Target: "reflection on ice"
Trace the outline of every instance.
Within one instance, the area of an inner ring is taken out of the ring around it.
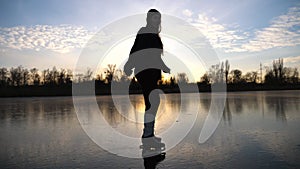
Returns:
[[[210,107],[210,93],[201,93],[199,102],[195,102],[195,94],[188,94],[183,99],[177,94],[168,94],[163,97],[156,124],[157,135],[161,135],[175,123],[184,123],[178,117],[180,110],[184,110],[185,117],[190,117],[189,110],[195,109],[195,105],[199,105],[199,112],[194,126],[184,140],[175,147],[166,152],[166,157],[160,164],[166,168],[255,168],[300,168],[299,158],[300,154],[300,131],[300,91],[269,91],[267,92],[239,92],[227,93],[227,96],[221,122],[213,136],[203,144],[198,143],[199,134]],[[74,111],[72,97],[51,97],[47,98],[0,98],[0,142],[1,146],[0,153],[0,168],[131,168],[144,168],[143,159],[132,159],[116,156],[102,149],[89,139],[82,129]],[[119,114],[109,96],[100,96],[96,98],[97,106],[102,113],[106,122],[116,131],[133,138],[140,138],[143,124],[129,122],[126,117],[134,118],[138,116],[139,111],[129,110],[127,106],[122,106],[122,111],[130,113]],[[134,109],[143,109],[143,100],[141,95],[131,95],[130,100]],[[98,114],[91,113],[87,123]],[[168,144],[162,136],[162,140],[168,148]],[[101,137],[108,137],[103,133]],[[139,151],[142,155],[142,150],[138,147]]]

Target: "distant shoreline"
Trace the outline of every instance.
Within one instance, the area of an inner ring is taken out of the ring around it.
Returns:
[[[65,85],[63,86],[18,86],[20,87],[14,86],[0,87],[0,98],[13,97],[44,97],[67,96],[72,96],[72,85]],[[227,92],[231,92],[254,91],[269,91],[276,90],[274,91],[283,90],[300,90],[300,84],[294,84],[272,85],[274,86],[263,84],[250,84],[227,84]],[[98,96],[107,95],[111,95],[110,89],[111,89],[109,85],[97,86],[96,84],[95,89],[95,94]],[[158,87],[166,93],[181,93],[179,87],[177,85],[173,86],[166,85],[162,85]],[[200,93],[211,92],[211,84],[203,84],[199,83],[201,84],[197,84],[198,88]],[[133,86],[135,87],[130,86],[129,91],[130,94],[140,94],[143,92],[139,86]],[[118,94],[122,95],[129,92],[125,90],[121,90]],[[196,93],[193,91],[187,91],[182,93]],[[188,85],[196,85],[196,84],[186,84],[188,89]]]

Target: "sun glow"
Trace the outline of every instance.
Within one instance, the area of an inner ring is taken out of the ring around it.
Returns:
[[[164,46],[164,54],[162,58],[167,66],[171,69],[171,74],[163,73],[163,81],[169,81],[170,77],[175,77],[179,73],[186,73],[191,83],[192,82],[197,81],[203,73],[205,71],[200,60],[195,55],[188,47],[172,38],[162,35],[162,39]],[[122,70],[124,65],[128,58],[130,50],[134,42],[134,37],[130,37],[121,41],[117,44],[112,47],[106,54],[102,62],[98,64],[98,71],[100,71],[107,67],[108,64],[116,64],[116,68]]]

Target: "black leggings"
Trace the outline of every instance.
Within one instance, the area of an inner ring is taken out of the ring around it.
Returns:
[[[146,111],[150,109],[151,105],[155,106],[153,104],[157,103],[159,100],[159,96],[157,92],[152,93],[151,96],[151,101],[155,102],[151,104],[150,101],[150,97],[149,99],[150,94],[153,90],[158,89],[158,85],[157,84],[158,82],[161,78],[161,70],[157,69],[147,69],[138,73],[136,76],[137,79],[142,88],[145,104],[145,109]],[[160,103],[158,102],[158,104]],[[152,108],[154,108],[153,106]]]
[[[160,81],[161,77],[161,70],[157,69],[146,69],[137,74],[136,77],[138,81],[142,88],[145,105],[144,124],[144,133],[143,135],[153,135],[155,119],[160,102],[159,92],[154,90],[159,88],[157,84],[159,79]]]

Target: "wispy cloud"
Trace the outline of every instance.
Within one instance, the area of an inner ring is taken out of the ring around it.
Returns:
[[[184,16],[191,17],[193,14],[193,12],[188,9],[186,9],[182,11],[182,13]]]
[[[189,19],[189,21],[203,33],[207,37],[214,48],[220,48],[227,52],[255,52],[262,51],[268,49],[282,47],[288,47],[293,46],[300,45],[300,7],[291,7],[287,13],[274,18],[270,23],[270,25],[260,30],[254,30],[250,32],[239,29],[239,25],[235,24],[233,25],[223,24],[219,23],[217,18],[210,17],[203,13],[199,14],[197,18]]]
[[[26,27],[22,26],[7,28],[0,28],[0,45],[6,47],[16,49],[32,49],[38,51],[42,49],[46,49],[61,53],[65,53],[69,52],[73,49],[78,48],[82,48],[87,42],[95,33],[95,32],[90,31],[81,26],[61,25],[57,26],[41,25],[37,25],[30,27]]]
[[[300,45],[300,8],[298,7],[293,7],[289,9],[288,13],[277,17],[272,20],[270,26],[265,28],[261,30],[256,31],[255,34],[256,36],[252,39],[246,44],[242,45],[242,48],[247,50],[248,51],[259,51],[276,47],[283,47]]]
[[[182,14],[187,17],[187,21],[191,22],[196,27],[207,37],[214,48],[223,49],[226,53],[239,52],[257,52],[272,48],[285,47],[300,45],[300,7],[291,7],[287,13],[274,18],[271,22],[269,26],[259,30],[253,29],[250,31],[241,29],[238,24],[228,24],[220,23],[217,18],[211,17],[203,13],[196,15],[191,10],[187,9],[182,10]],[[82,26],[66,25],[50,26],[52,25],[34,25],[36,26],[26,27],[22,26],[6,28],[0,27],[0,46],[16,49],[32,49],[37,51],[42,49],[46,49],[61,53],[66,53],[76,48],[83,48],[87,42],[96,32],[91,31]]]
[[[285,63],[300,63],[300,56],[297,56],[293,57],[285,57],[284,60]]]
[[[240,47],[247,40],[249,36],[247,32],[242,32],[238,29],[238,25],[231,25],[231,26],[223,24],[218,23],[217,19],[213,17],[209,17],[205,14],[198,14],[198,18],[194,19],[191,21],[193,25],[201,31],[208,39],[214,48],[220,48],[224,49],[225,52],[240,52],[245,50]]]

